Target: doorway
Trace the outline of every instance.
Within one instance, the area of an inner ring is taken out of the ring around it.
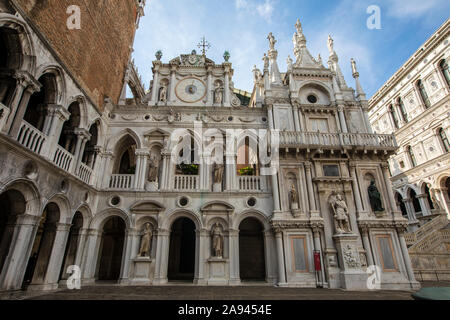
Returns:
[[[196,239],[195,230],[196,228],[194,222],[188,218],[179,218],[173,223],[171,231],[169,253],[168,278],[169,281],[193,281],[195,268],[195,257]]]

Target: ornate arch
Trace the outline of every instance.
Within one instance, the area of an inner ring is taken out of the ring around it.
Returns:
[[[265,231],[271,230],[271,227],[269,222],[269,218],[262,212],[258,210],[252,209],[251,209],[241,212],[234,220],[232,224],[233,225],[233,229],[238,230],[239,230],[240,224],[247,218],[254,218],[258,220],[263,226]]]
[[[67,89],[64,74],[64,72],[60,66],[55,64],[45,64],[39,66],[36,71],[36,74],[35,78],[38,79],[46,74],[50,74],[54,75],[56,83],[55,94],[55,104],[63,105],[67,105],[66,96]]]
[[[133,227],[134,226],[128,214],[122,210],[121,209],[113,208],[108,208],[110,209],[106,209],[101,212],[96,214],[90,223],[90,228],[93,229],[98,230],[102,230],[104,226],[104,225],[108,220],[108,219],[112,217],[117,217],[115,216],[122,218],[125,223],[127,229],[129,229]]]
[[[6,184],[0,188],[0,194],[1,194],[10,190],[15,190],[21,193],[24,198],[26,205],[25,213],[36,216],[40,216],[43,208],[41,202],[41,196],[38,188],[34,181],[29,180],[25,179],[16,179]]]
[[[71,218],[70,216],[71,220],[72,221],[74,217],[77,212],[80,212],[83,218],[83,224],[82,228],[86,228],[85,229],[89,227],[91,220],[93,216],[92,212],[90,208],[87,204],[82,204],[79,208],[72,212]]]
[[[194,223],[196,227],[196,230],[201,230],[203,227],[203,225],[199,215],[191,211],[183,209],[176,209],[166,214],[160,224],[163,229],[169,230],[171,229],[173,224],[178,218],[182,218],[183,217],[191,219]]]
[[[129,136],[135,141],[137,148],[137,149],[141,149],[143,145],[142,140],[139,134],[138,134],[133,130],[129,128],[127,128],[123,130],[116,134],[107,141],[107,150],[116,150],[114,149],[118,146],[117,145],[122,139],[128,135]]]
[[[59,222],[61,223],[65,223],[70,224],[72,221],[73,215],[71,211],[71,208],[70,203],[68,199],[65,195],[61,194],[56,194],[51,197],[43,204],[43,208],[45,208],[48,204],[53,203],[57,205],[59,209],[60,213],[60,218]]]
[[[323,90],[326,92],[324,92],[328,97],[330,101],[330,102],[334,102],[335,100],[332,88],[329,87],[329,85],[319,81],[315,80],[308,80],[303,83],[300,86],[297,91],[299,94],[305,87],[310,86],[315,87],[319,90]]]

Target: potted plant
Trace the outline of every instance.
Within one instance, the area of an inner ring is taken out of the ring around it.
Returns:
[[[238,170],[239,174],[239,175],[244,176],[253,176],[254,174],[254,169],[251,167],[246,167],[242,168]]]
[[[196,164],[185,164],[183,163],[177,166],[177,167],[180,172],[184,175],[198,175],[199,171],[199,166]]]

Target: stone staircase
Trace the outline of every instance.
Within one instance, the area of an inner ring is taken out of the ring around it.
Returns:
[[[449,221],[446,215],[439,215],[422,226],[414,232],[406,234],[405,237],[416,278],[419,281],[437,281],[450,280],[450,226]]]

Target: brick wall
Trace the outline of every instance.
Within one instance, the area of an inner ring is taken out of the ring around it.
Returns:
[[[117,103],[122,88],[122,84],[132,45],[135,32],[135,23],[137,14],[136,1],[131,0],[13,0],[24,12],[30,20],[34,23],[49,42],[60,58],[93,101],[102,110],[104,96],[108,96]],[[70,30],[66,27],[69,16],[66,12],[69,5],[78,5],[81,10],[81,30]]]

